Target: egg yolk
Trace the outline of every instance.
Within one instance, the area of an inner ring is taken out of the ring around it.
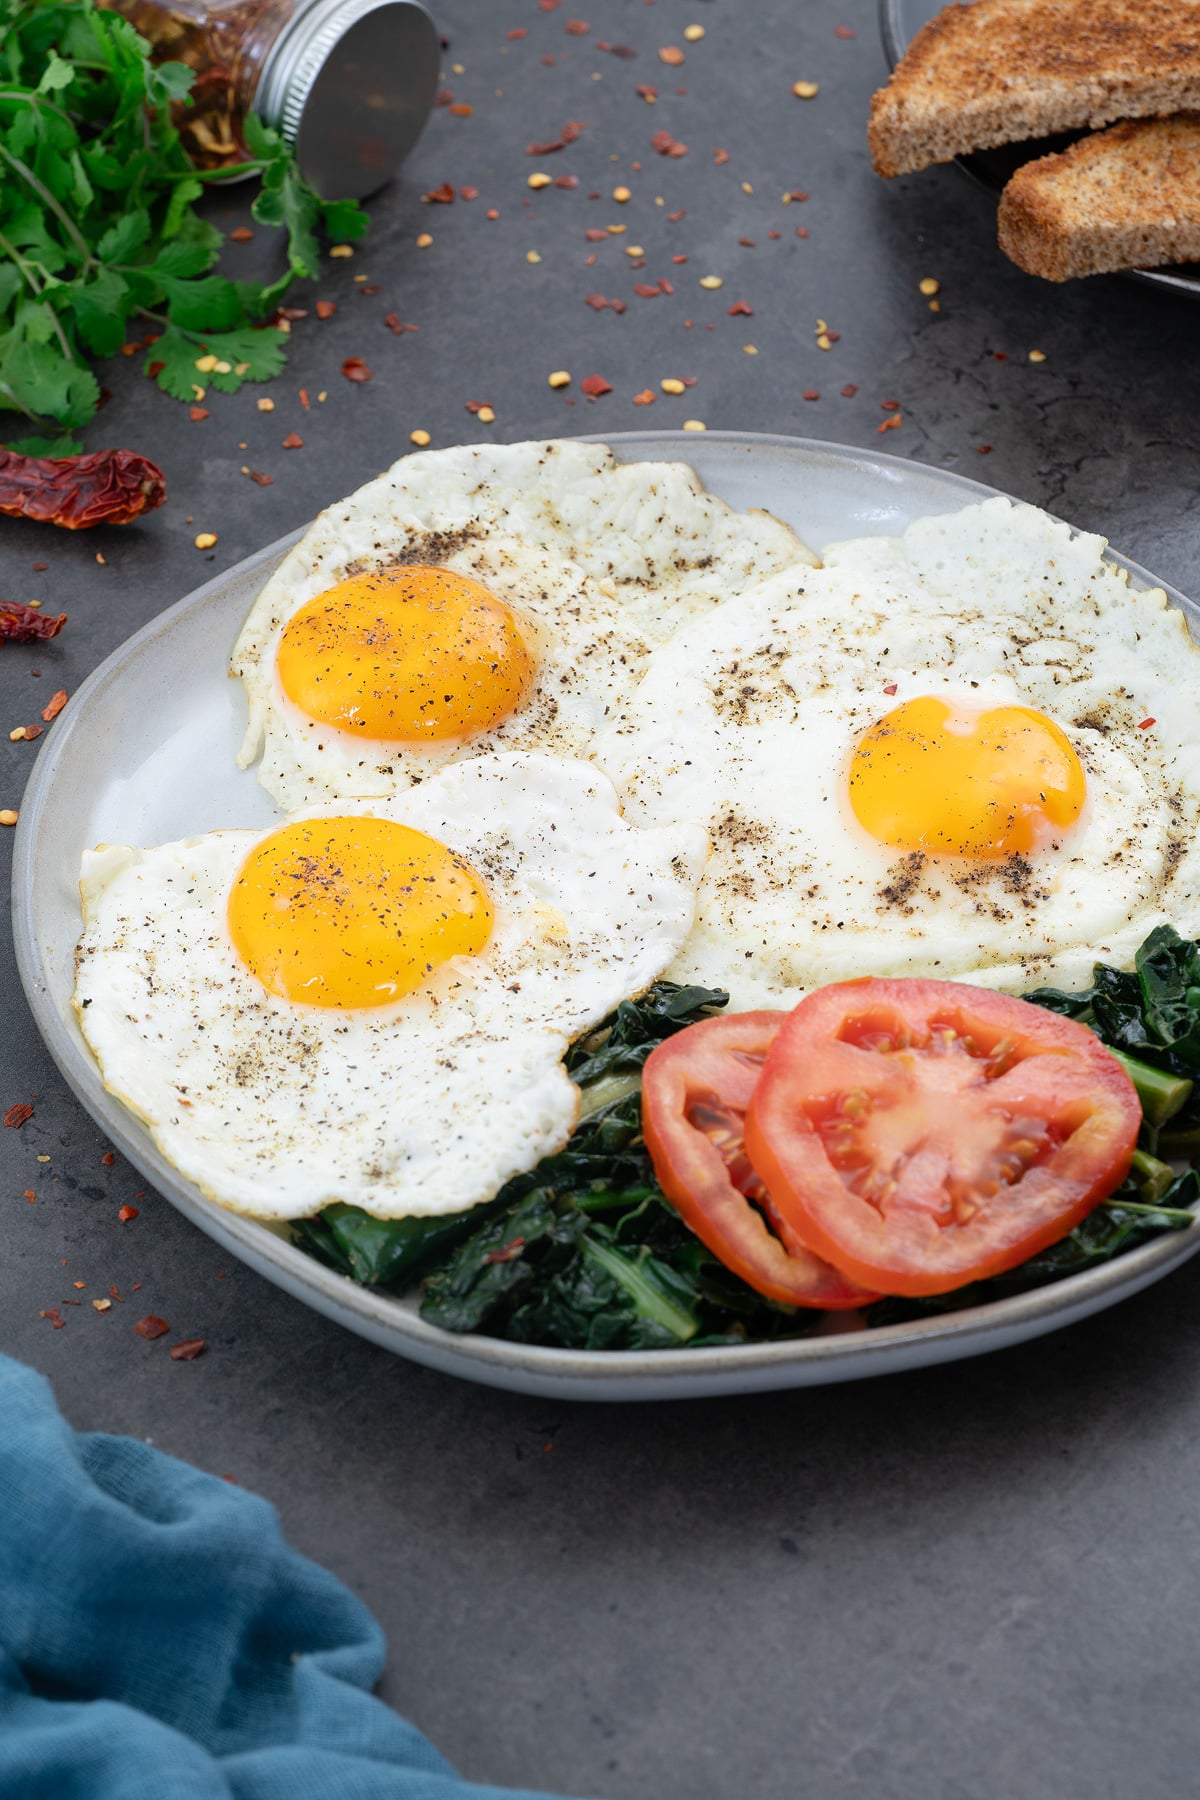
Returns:
[[[234,945],[243,962],[269,992],[292,1002],[329,1007],[360,1008],[385,1005],[413,991],[450,957],[477,954],[489,940],[494,914],[486,891],[475,870],[446,846],[416,829],[378,818],[334,817],[288,823],[260,843],[243,864],[231,888],[228,917]]]
[[[476,580],[442,567],[411,565],[349,577],[302,606],[287,623],[278,647],[277,666],[285,695],[312,720],[366,738],[412,744],[474,738],[501,723],[522,705],[534,678],[536,660],[517,613]]]
[[[854,750],[849,773],[849,798],[858,821],[880,842],[906,851],[998,859],[1033,850],[1073,823],[1085,802],[1086,782],[1080,761],[1064,732],[1050,719],[1033,709],[1011,704],[975,711],[926,695],[897,706],[865,733]]]

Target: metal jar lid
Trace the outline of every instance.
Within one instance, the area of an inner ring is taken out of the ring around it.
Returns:
[[[379,187],[393,174],[418,137],[430,113],[437,90],[440,46],[433,20],[418,0],[316,0],[300,5],[273,46],[255,98],[255,110],[293,145],[305,178],[326,198],[361,198]]]

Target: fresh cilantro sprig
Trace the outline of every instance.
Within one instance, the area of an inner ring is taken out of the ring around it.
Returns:
[[[86,0],[0,0],[0,408],[21,415],[39,434],[7,445],[34,454],[68,454],[80,447],[72,434],[93,418],[101,397],[91,360],[113,355],[128,340],[130,320],[146,321],[143,339],[157,333],[143,365],[167,393],[190,402],[207,386],[235,393],[245,381],[268,381],[284,367],[286,335],[264,324],[295,277],[316,278],[319,260],[318,231],[341,241],[361,237],[368,219],[353,201],[325,202],[304,182],[290,149],[278,134],[251,116],[244,132],[249,159],[232,171],[201,172],[190,163],[170,108],[190,92],[194,74],[182,63],[151,64],[149,45],[127,20]],[[287,232],[287,269],[270,284],[235,281],[212,272],[223,245],[222,233],[194,209],[209,182],[232,173],[259,175],[262,184],[251,209],[255,220]]]

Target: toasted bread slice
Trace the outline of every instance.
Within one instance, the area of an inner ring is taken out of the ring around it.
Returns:
[[[1025,271],[1056,281],[1096,273],[1200,259],[1200,114],[1125,122],[1080,140],[1063,153],[1043,157],[1022,166],[1006,185],[999,208],[999,242],[1006,254]]]
[[[1133,118],[1200,110],[1200,0],[973,0],[973,4],[951,4],[919,31],[889,82],[872,100],[868,139],[877,172],[886,177],[912,171],[980,149]]]

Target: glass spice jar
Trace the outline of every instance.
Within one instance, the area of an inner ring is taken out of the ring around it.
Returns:
[[[251,110],[293,144],[304,177],[326,198],[364,197],[388,179],[414,144],[432,109],[438,83],[439,40],[431,17],[418,0],[104,0],[130,20],[151,45],[154,61],[181,61],[196,73],[192,93],[175,108],[175,120],[191,160],[206,171],[234,166],[248,158],[241,125]]]

